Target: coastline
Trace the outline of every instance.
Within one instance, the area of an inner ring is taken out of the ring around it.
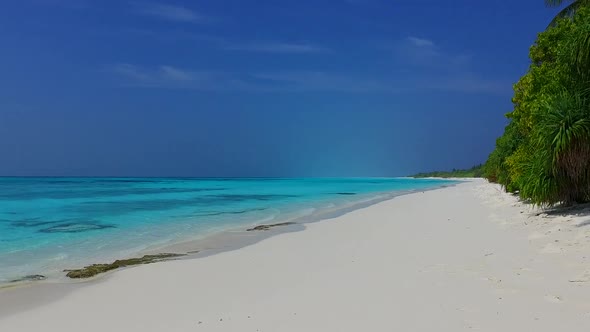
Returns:
[[[432,188],[395,191],[374,193],[371,198],[366,198],[346,205],[320,211],[314,214],[301,216],[290,219],[284,219],[290,224],[261,231],[248,231],[247,228],[266,224],[259,222],[212,233],[187,240],[180,241],[165,245],[152,246],[137,253],[138,257],[146,255],[156,255],[164,253],[179,254],[183,256],[170,259],[169,260],[193,260],[243,248],[280,234],[301,231],[305,230],[307,224],[319,222],[339,217],[359,209],[363,209],[397,197],[427,191],[441,189],[459,184],[462,179],[445,179],[457,182]],[[104,272],[90,278],[74,279],[66,277],[65,273],[59,278],[32,281],[28,280],[0,284],[0,295],[6,296],[7,292],[13,292],[11,300],[6,302],[12,303],[11,308],[5,308],[0,301],[0,317],[39,305],[38,300],[44,303],[85,286],[100,281],[119,271],[138,267],[141,265],[133,265]],[[106,263],[106,261],[99,261],[91,264],[99,264]],[[116,259],[126,259],[131,257],[124,256]],[[168,261],[164,260],[150,264],[156,264]],[[18,295],[22,290],[23,296]]]
[[[376,192],[366,197],[351,202],[345,205],[324,209],[308,214],[269,221],[273,224],[289,223],[290,224],[263,231],[247,231],[248,228],[266,225],[268,221],[264,220],[222,230],[218,230],[203,234],[191,235],[167,244],[158,244],[148,245],[143,249],[131,255],[118,256],[114,257],[110,256],[103,259],[90,262],[85,266],[93,264],[106,264],[117,259],[125,259],[138,258],[145,255],[178,254],[183,256],[170,259],[168,260],[191,259],[204,257],[227,251],[236,250],[254,244],[272,236],[286,232],[300,231],[305,229],[305,224],[319,222],[323,220],[335,218],[359,209],[365,208],[396,197],[422,191],[439,189],[454,185],[458,182],[450,183],[434,188]],[[65,271],[58,276],[39,280],[29,280],[15,281],[8,283],[0,283],[0,292],[5,289],[28,287],[34,287],[41,284],[47,285],[90,282],[105,275],[119,271],[124,268],[101,273],[90,278],[78,279],[67,278]],[[76,265],[68,268],[68,270],[79,269],[85,267]],[[137,265],[123,267],[132,268]]]
[[[248,228],[267,225],[263,222],[254,223],[210,234],[205,237],[176,242],[168,245],[153,247],[140,252],[141,255],[148,254],[156,254],[164,252],[177,253],[181,254],[184,253],[199,252],[195,256],[209,255],[226,251],[239,249],[249,245],[254,244],[272,236],[284,233],[301,231],[305,230],[305,225],[339,217],[347,214],[359,209],[363,209],[382,202],[394,199],[397,197],[432,190],[437,190],[456,185],[458,183],[452,183],[433,188],[402,191],[385,192],[377,193],[371,198],[354,202],[346,206],[323,210],[310,215],[306,215],[288,219],[273,220],[272,224],[286,224],[279,227],[274,227],[270,229],[262,231],[247,231]],[[192,255],[183,259],[190,259],[196,257]]]
[[[0,225],[4,234],[0,254],[0,288],[14,286],[13,282],[18,280],[24,283],[49,282],[67,282],[64,270],[80,269],[85,266],[108,263],[121,259],[127,259],[181,250],[181,254],[202,250],[201,241],[216,245],[209,238],[221,239],[225,233],[235,238],[236,233],[257,225],[292,221],[305,222],[323,219],[334,211],[348,211],[424,187],[439,186],[445,182],[432,183],[400,178],[370,179],[279,179],[268,182],[244,179],[227,181],[217,180],[180,182],[176,179],[143,179],[132,182],[92,177],[92,181],[57,181],[50,179],[38,179],[44,186],[40,193],[32,191],[31,198],[48,197],[57,192],[46,189],[56,185],[69,198],[62,201],[52,209],[38,210],[33,206],[25,211],[18,205],[22,197],[3,206],[3,213],[8,216]],[[141,186],[161,188],[156,196],[144,195],[146,189]],[[99,190],[103,201],[91,199],[93,190]],[[44,225],[48,224],[55,228],[56,222],[60,231],[48,232]],[[129,193],[139,193],[123,199],[120,190]],[[106,225],[112,228],[102,231],[95,230]],[[29,189],[32,181],[26,180],[24,186]],[[186,193],[178,196],[175,191]],[[72,204],[71,199],[79,200]]]
[[[15,289],[0,290],[0,330],[26,331],[33,326],[44,326],[49,331],[74,331],[84,322],[94,322],[85,331],[102,331],[115,322],[128,331],[188,330],[225,331],[245,330],[312,331],[339,330],[343,331],[374,330],[397,327],[409,330],[457,330],[476,328],[492,331],[534,327],[541,331],[568,327],[571,331],[586,330],[590,325],[590,309],[585,302],[589,295],[590,271],[585,269],[585,253],[589,253],[590,228],[578,227],[587,217],[559,217],[535,216],[512,196],[497,191],[498,187],[480,180],[472,180],[449,187],[400,196],[315,223],[305,224],[306,232],[296,232],[288,226],[251,234],[264,237],[237,250],[226,250],[213,255],[202,252],[190,258],[135,267],[104,275],[89,282],[64,284],[43,284]],[[418,318],[424,315],[431,317],[429,321]]]

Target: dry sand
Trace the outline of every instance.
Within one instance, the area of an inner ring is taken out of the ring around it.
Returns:
[[[353,331],[590,331],[590,213],[576,216],[541,215],[501,191],[499,187],[479,179],[453,187],[403,196],[329,220],[307,225],[305,231],[281,234],[244,248],[198,259],[174,261],[126,269],[51,298],[37,299],[35,287],[3,291],[0,298],[0,331],[12,332],[27,331],[126,331],[266,331],[270,332]],[[6,315],[15,297],[29,304]]]

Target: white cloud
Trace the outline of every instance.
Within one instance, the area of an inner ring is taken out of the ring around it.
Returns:
[[[256,73],[236,73],[187,70],[165,65],[150,68],[123,63],[108,67],[111,72],[115,74],[122,86],[128,86],[150,88],[185,89],[204,91],[237,91],[260,92],[292,92],[315,91],[364,92],[391,91],[398,89],[388,82],[367,78],[349,76],[331,73],[307,71]]]
[[[138,82],[142,82],[147,83],[151,81],[153,77],[146,72],[137,66],[125,63],[124,63],[114,65],[109,68],[115,73]]]
[[[170,86],[176,85],[179,86],[197,78],[194,73],[167,65],[164,65],[151,69],[126,63],[124,63],[109,66],[109,70],[125,80],[126,85],[127,84],[150,87],[156,87],[169,85]]]
[[[434,79],[423,82],[423,86],[427,89],[450,92],[471,93],[502,94],[506,94],[508,95],[512,93],[512,85],[510,81],[494,80],[481,77],[471,73],[462,73],[448,77],[443,77],[436,79]]]
[[[433,47],[435,46],[434,42],[428,39],[425,39],[411,36],[406,39],[409,41],[409,42],[418,47]]]
[[[61,7],[63,8],[76,10],[85,9],[89,7],[90,7],[90,0],[35,0],[36,5],[37,4],[53,6]]]
[[[270,86],[287,91],[326,91],[349,92],[400,92],[405,88],[397,83],[379,79],[364,77],[356,77],[351,75],[316,71],[286,71],[284,72],[273,72],[252,74],[252,77],[265,83]]]
[[[144,29],[126,29],[125,32],[140,36],[165,40],[180,40],[195,41],[209,43],[212,47],[228,51],[258,52],[263,53],[290,54],[306,54],[331,52],[331,49],[311,43],[303,42],[289,42],[273,40],[267,41],[237,41],[214,35],[194,33],[179,29],[167,30]]]
[[[449,71],[467,70],[472,60],[472,55],[463,53],[452,52],[439,47],[434,41],[427,39],[410,36],[397,42],[393,49],[399,60],[416,66]]]
[[[510,93],[511,83],[504,81],[485,79],[474,74],[464,73],[459,73],[448,75],[435,74],[407,79],[399,79],[383,77],[372,77],[343,73],[336,73],[317,71],[287,71],[255,73],[219,72],[187,70],[165,65],[150,68],[127,64],[119,64],[109,67],[111,72],[115,73],[123,86],[150,88],[181,89],[200,91],[212,91],[233,92],[237,91],[254,92],[324,92],[369,93],[406,93],[430,91],[441,91],[467,93],[499,94]]]
[[[300,53],[317,53],[327,51],[327,49],[310,44],[300,43],[271,42],[253,42],[251,43],[224,43],[223,48],[227,50],[259,52],[274,53],[289,53],[293,54]]]
[[[162,76],[162,78],[167,79],[174,81],[189,81],[193,79],[192,75],[188,72],[171,66],[164,66],[166,65],[159,67],[159,71]]]
[[[143,15],[150,16],[166,20],[174,21],[178,22],[195,23],[202,23],[206,19],[201,15],[192,10],[182,6],[178,6],[165,4],[155,3],[142,3],[137,5],[137,12]]]

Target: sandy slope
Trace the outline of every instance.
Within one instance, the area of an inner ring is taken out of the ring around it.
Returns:
[[[456,331],[469,330],[492,331],[590,331],[590,225],[584,226],[590,216],[568,217],[537,216],[510,196],[500,192],[497,186],[476,180],[455,187],[404,196],[330,220],[309,225],[306,231],[282,234],[245,248],[195,260],[176,261],[134,268],[115,273],[46,304],[0,318],[0,331],[222,331]],[[0,309],[7,304],[0,292]],[[20,292],[35,299],[31,292]]]

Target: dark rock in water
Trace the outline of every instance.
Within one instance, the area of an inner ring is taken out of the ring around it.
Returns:
[[[70,278],[79,279],[89,278],[97,275],[103,273],[122,267],[147,264],[153,263],[178,257],[185,256],[184,254],[178,254],[162,253],[164,254],[150,255],[146,255],[140,258],[136,258],[117,260],[109,264],[95,264],[87,266],[81,269],[71,270],[63,270],[68,273],[65,275]]]
[[[297,197],[296,195],[289,195],[275,194],[277,195],[269,194],[252,194],[248,195],[244,194],[225,194],[223,195],[216,195],[215,198],[226,201],[244,201],[249,200],[264,201],[268,201],[280,199],[285,199]]]
[[[115,228],[115,225],[107,225],[91,223],[64,223],[66,224],[61,224],[39,230],[39,232],[46,233],[77,233],[89,231],[106,229],[111,228]]]
[[[272,229],[270,228],[285,226],[296,224],[293,222],[284,222],[286,223],[281,223],[264,225],[260,225],[253,228],[247,229],[247,231],[264,231]]]
[[[50,221],[42,220],[39,218],[31,218],[29,219],[25,219],[12,222],[12,225],[16,227],[37,227],[64,222],[59,220],[55,221]]]
[[[41,275],[29,275],[10,281],[13,283],[19,282],[34,281],[39,281],[47,279],[45,276]]]
[[[197,216],[201,216],[203,217],[212,216],[224,215],[228,214],[230,215],[237,214],[244,214],[252,212],[260,211],[264,211],[268,209],[266,208],[257,208],[255,209],[251,209],[235,211],[231,211],[213,212],[206,212],[202,213],[198,212],[193,215]]]
[[[340,192],[336,194],[340,195],[356,195],[356,193],[350,192]]]

